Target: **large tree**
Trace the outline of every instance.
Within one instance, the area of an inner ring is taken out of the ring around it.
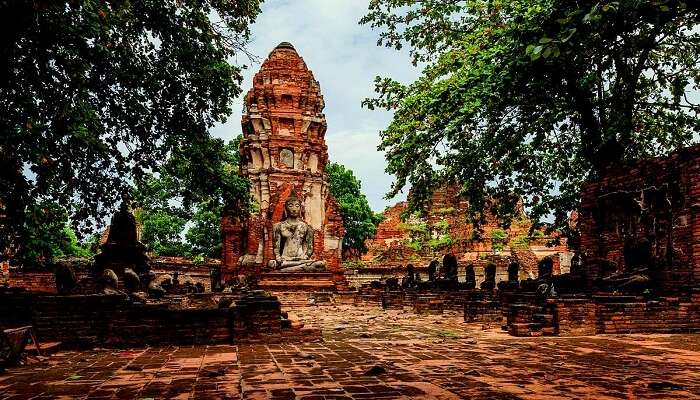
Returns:
[[[370,207],[366,197],[361,191],[361,182],[354,176],[353,172],[340,164],[331,162],[326,167],[330,191],[338,203],[346,232],[343,241],[344,254],[358,254],[366,251],[365,240],[373,237],[376,232],[376,226],[382,219],[382,215],[374,213]]]
[[[6,220],[0,224],[0,250],[25,243],[27,238],[26,210],[45,200],[50,200],[67,209],[77,227],[85,229],[112,212],[120,191],[150,172],[160,170],[165,159],[186,203],[197,202],[201,196],[230,200],[233,205],[248,194],[238,182],[223,181],[224,142],[209,137],[208,128],[229,116],[231,100],[240,94],[241,67],[228,62],[243,51],[249,36],[249,25],[259,13],[259,0],[214,1],[210,0],[91,0],[37,1],[9,0],[0,2],[0,23],[3,27],[3,37],[0,43],[0,155],[0,205]]]
[[[580,187],[585,180],[599,177],[606,169],[639,157],[663,154],[696,141],[700,126],[697,91],[700,83],[700,3],[670,0],[572,1],[568,0],[372,0],[363,22],[381,30],[379,43],[399,49],[408,45],[415,64],[423,67],[422,75],[414,82],[406,85],[388,78],[376,78],[377,97],[363,102],[369,108],[381,107],[394,111],[394,119],[382,133],[381,149],[387,151],[388,172],[397,176],[390,195],[411,184],[413,209],[423,205],[432,190],[445,182],[460,182],[476,216],[485,204],[494,204],[500,217],[512,217],[521,198],[534,218],[554,214],[557,226],[564,226],[568,212],[575,207]],[[486,202],[490,196],[499,201]]]

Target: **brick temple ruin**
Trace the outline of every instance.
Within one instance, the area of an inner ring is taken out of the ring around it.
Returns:
[[[624,238],[645,238],[650,240],[654,257],[665,261],[667,267],[656,278],[663,291],[685,291],[700,284],[700,145],[677,151],[668,157],[641,160],[629,166],[612,170],[601,180],[588,184],[582,192],[578,227],[581,237],[580,251],[585,258],[602,258],[615,262],[621,270],[625,270],[625,260],[623,256]],[[598,275],[599,271],[588,271],[590,275]]]
[[[251,181],[251,194],[260,208],[243,221],[225,215],[222,222],[223,240],[223,279],[228,280],[239,277],[256,280],[262,287],[275,289],[304,287],[315,290],[327,290],[344,287],[345,283],[341,261],[344,230],[336,201],[330,193],[325,175],[325,169],[328,159],[325,137],[327,125],[323,111],[324,103],[319,84],[291,43],[283,42],[272,51],[254,76],[252,88],[245,97],[245,106],[242,118],[241,175]],[[275,259],[273,252],[273,226],[284,218],[285,204],[292,196],[298,198],[302,206],[301,219],[313,228],[313,257],[325,262],[325,272],[314,272],[286,274],[267,266]]]
[[[408,206],[405,200],[383,211],[383,220],[378,224],[375,236],[366,241],[368,251],[356,260],[345,263],[356,268],[346,274],[349,281],[353,284],[366,282],[386,276],[403,274],[407,264],[412,264],[417,272],[427,276],[427,266],[434,260],[439,260],[447,253],[454,254],[458,260],[458,275],[462,281],[465,267],[470,264],[475,267],[478,284],[484,280],[484,267],[491,262],[497,266],[497,280],[504,280],[507,276],[507,266],[511,259],[516,259],[521,265],[520,274],[522,280],[537,273],[537,262],[546,257],[553,258],[555,274],[569,272],[572,255],[564,237],[555,245],[550,243],[556,238],[539,230],[529,234],[531,223],[521,208],[519,217],[514,219],[508,229],[502,229],[502,224],[487,210],[479,232],[467,219],[470,203],[463,197],[458,195],[459,189],[457,185],[449,185],[440,188],[433,193],[426,208],[419,216],[415,214],[404,218]]]

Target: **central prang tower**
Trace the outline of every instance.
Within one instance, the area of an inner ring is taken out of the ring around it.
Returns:
[[[326,262],[327,273],[337,287],[344,280],[341,263],[342,241],[344,230],[336,201],[329,192],[325,169],[328,159],[325,137],[327,125],[323,112],[324,104],[319,85],[301,57],[290,43],[282,42],[269,55],[254,78],[252,88],[245,97],[242,124],[243,139],[240,149],[241,154],[240,173],[251,181],[251,194],[260,207],[247,220],[241,221],[226,217],[222,220],[224,279],[243,274],[265,279],[264,274],[274,273],[266,267],[273,258],[273,225],[283,219],[286,200],[291,196],[297,197],[302,203],[301,218],[314,229],[314,257]],[[304,279],[303,274],[295,274],[297,279]]]

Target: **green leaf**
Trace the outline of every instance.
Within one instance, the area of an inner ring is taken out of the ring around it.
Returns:
[[[573,29],[569,29],[566,36],[560,40],[563,42],[566,42],[571,39],[571,37],[575,34],[577,30],[576,28],[571,28]]]
[[[542,55],[545,59],[549,58],[549,57],[552,52],[552,47],[550,46],[548,46],[544,51]]]

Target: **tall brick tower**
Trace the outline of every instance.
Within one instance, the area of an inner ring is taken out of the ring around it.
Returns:
[[[314,229],[314,259],[325,260],[327,272],[316,274],[308,280],[329,279],[338,287],[344,280],[341,263],[341,247],[344,230],[336,201],[330,193],[325,173],[328,156],[324,137],[327,126],[323,112],[324,104],[319,85],[312,73],[290,43],[282,42],[269,55],[254,78],[252,89],[247,93],[242,117],[243,140],[240,147],[241,155],[240,173],[252,182],[251,193],[260,209],[243,222],[225,216],[222,222],[224,279],[243,274],[257,277],[260,282],[270,275],[281,275],[267,269],[268,261],[273,259],[272,226],[283,219],[285,202],[293,193],[302,203],[302,219]],[[290,282],[309,278],[303,274],[295,273],[285,281]]]

